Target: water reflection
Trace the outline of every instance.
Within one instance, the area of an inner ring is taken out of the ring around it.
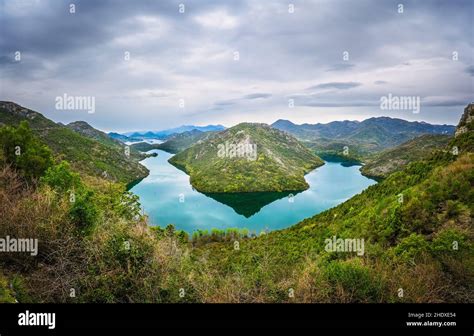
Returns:
[[[237,214],[242,215],[248,218],[259,212],[265,206],[278,200],[286,197],[290,197],[289,201],[291,202],[291,197],[299,193],[299,191],[295,192],[262,192],[240,193],[205,193],[203,194],[215,200],[232,208]]]

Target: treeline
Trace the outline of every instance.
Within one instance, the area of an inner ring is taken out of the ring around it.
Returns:
[[[199,229],[194,231],[191,236],[185,231],[175,229],[174,225],[170,224],[164,228],[157,226],[151,226],[150,228],[156,235],[160,239],[171,237],[175,237],[181,243],[189,243],[195,247],[215,242],[235,242],[244,239],[257,237],[257,234],[246,229],[233,228],[219,229],[214,228],[210,230],[203,230]]]

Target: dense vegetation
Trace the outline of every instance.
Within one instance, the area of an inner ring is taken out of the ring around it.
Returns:
[[[431,302],[474,302],[474,162],[472,120],[474,104],[465,110],[465,129],[452,139],[445,150],[436,151],[423,160],[412,163],[339,206],[307,219],[288,229],[255,235],[239,230],[197,232],[191,237],[170,225],[165,228],[149,228],[135,196],[126,192],[123,185],[100,179],[83,179],[67,162],[56,160],[43,171],[38,171],[31,165],[18,166],[17,157],[10,156],[13,144],[2,139],[2,166],[0,170],[0,237],[39,238],[39,252],[36,257],[23,253],[0,253],[0,302]],[[34,150],[43,146],[26,125],[1,130],[17,139],[30,139],[24,143],[38,158],[48,162],[49,150]],[[325,239],[334,237],[365,240],[365,252],[362,256],[352,252],[331,252],[325,249]],[[459,150],[457,156],[451,149],[455,147]],[[26,147],[22,153],[31,153]]]
[[[138,162],[145,157],[137,151],[131,150],[127,156],[125,146],[111,139],[107,140],[105,134],[94,129],[85,123],[74,123],[66,127],[49,120],[39,113],[10,102],[0,102],[0,125],[17,125],[22,121],[28,121],[33,133],[43,141],[53,152],[56,157],[69,161],[72,167],[84,175],[95,177],[107,176],[109,180],[129,183],[135,180],[143,178],[148,175],[148,170]]]
[[[320,156],[328,155],[337,155],[348,160],[364,162],[374,154],[389,148],[394,147],[423,134],[440,134],[453,135],[455,127],[448,125],[433,125],[422,122],[411,122],[403,120],[386,117],[379,117],[377,118],[370,118],[361,122],[355,121],[336,121],[325,124],[307,124],[297,125],[287,120],[279,120],[272,124],[272,127],[285,131],[293,135]]]
[[[400,170],[406,165],[411,162],[417,161],[429,157],[434,151],[444,149],[452,137],[445,135],[436,135],[426,134],[406,142],[398,146],[386,150],[376,155],[363,166],[361,167],[361,171],[364,175],[377,178],[384,178],[396,171]]]
[[[323,161],[289,134],[272,128],[264,124],[242,123],[217,134],[173,156],[168,162],[182,169],[190,175],[190,182],[197,190],[208,193],[237,192],[288,191],[295,191],[308,189],[308,185],[304,178],[306,173],[323,164]],[[219,156],[219,149],[227,144],[237,146],[255,146],[251,155],[239,157]]]

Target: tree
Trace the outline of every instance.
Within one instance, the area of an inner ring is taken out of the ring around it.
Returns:
[[[82,183],[79,174],[72,171],[68,162],[66,161],[62,161],[57,165],[49,167],[44,175],[41,179],[41,182],[46,184],[50,186],[59,191],[64,192],[77,190],[82,187]]]
[[[94,193],[89,190],[85,190],[78,195],[69,212],[69,214],[73,222],[82,232],[87,234],[93,227],[96,223],[98,219],[99,211],[93,199]]]
[[[0,143],[3,153],[5,163],[10,165],[19,171],[29,180],[41,177],[44,173],[53,163],[52,152],[47,146],[43,144],[35,137],[26,121],[22,121],[18,127],[10,126],[5,126],[0,129]]]

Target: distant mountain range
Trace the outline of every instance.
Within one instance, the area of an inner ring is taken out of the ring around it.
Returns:
[[[436,134],[453,135],[455,131],[455,126],[449,125],[434,125],[424,122],[412,122],[400,119],[385,117],[375,117],[360,121],[336,121],[325,124],[306,124],[298,125],[286,120],[279,120],[273,123],[271,127],[290,133],[303,142],[310,148],[320,155],[329,154],[333,154],[352,158],[363,161],[373,154],[388,148],[394,147],[423,134]],[[347,146],[346,152],[344,155],[344,147]]]
[[[165,142],[157,144],[157,143],[152,144],[148,142],[142,142],[136,143],[131,145],[131,147],[137,150],[144,152],[154,149],[160,149],[170,153],[175,154],[184,150],[199,142],[205,140],[217,132],[211,131],[204,132],[196,129],[192,129],[194,130],[174,134],[169,136]]]
[[[140,138],[137,138],[129,137],[125,135],[114,132],[110,132],[109,134],[108,132],[108,136],[119,141],[124,142],[134,142],[141,141],[144,139]]]
[[[141,140],[146,139],[156,139],[165,140],[174,134],[178,134],[190,131],[197,130],[202,132],[215,131],[221,131],[225,129],[225,127],[221,125],[212,125],[202,126],[188,125],[184,125],[179,127],[157,131],[133,132],[128,132],[120,134],[113,132],[109,133],[109,136],[122,141],[133,141],[137,139]]]
[[[378,153],[425,134],[454,135],[455,126],[449,125],[434,125],[424,122],[414,122],[388,117],[375,117],[360,121],[336,121],[325,124],[307,124],[297,125],[288,120],[279,120],[273,123],[272,127],[286,132],[294,136],[317,154],[323,157],[335,156],[348,161],[365,162]],[[161,131],[135,132],[130,132],[122,134],[109,133],[110,136],[123,142],[136,142],[151,139],[160,139],[166,141],[161,144],[152,144],[144,143],[133,145],[138,150],[145,151],[153,149],[162,149],[171,153],[177,153],[191,146],[214,132],[222,131],[226,128],[221,125],[195,126],[186,125]]]

